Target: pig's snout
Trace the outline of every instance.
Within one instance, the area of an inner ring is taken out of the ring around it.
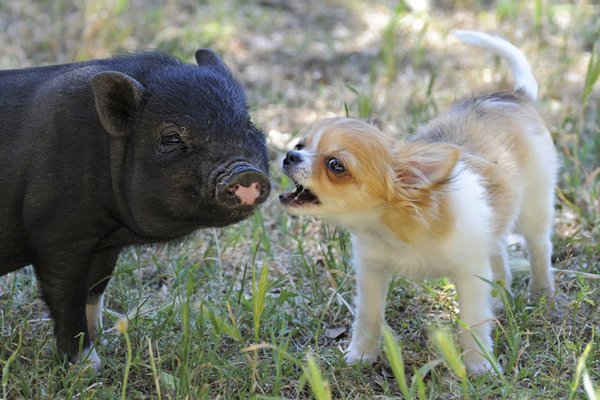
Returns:
[[[258,205],[264,202],[270,194],[271,186],[269,179],[262,171],[250,165],[237,165],[217,186],[216,193],[216,197],[218,201],[227,206],[250,205]]]

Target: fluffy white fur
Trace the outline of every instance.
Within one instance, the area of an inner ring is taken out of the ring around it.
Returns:
[[[454,36],[464,42],[485,48],[492,51],[503,58],[509,65],[513,74],[515,82],[515,90],[523,90],[531,100],[536,100],[538,92],[538,85],[536,80],[532,73],[531,68],[524,54],[517,48],[509,42],[500,37],[477,31],[472,31],[458,30],[453,32]]]

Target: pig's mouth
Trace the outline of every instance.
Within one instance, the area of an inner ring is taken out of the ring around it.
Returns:
[[[270,193],[271,187],[269,178],[259,169],[246,162],[235,162],[226,171],[218,177],[215,192],[216,199],[223,205],[230,207],[235,207],[246,206],[253,207],[262,204],[267,198]]]
[[[321,204],[317,196],[297,182],[294,182],[295,186],[295,192],[283,193],[279,195],[279,199],[282,204],[286,206],[300,206],[313,204],[316,205]]]

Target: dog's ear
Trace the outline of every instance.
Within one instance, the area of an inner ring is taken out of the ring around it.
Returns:
[[[395,172],[397,183],[402,186],[420,189],[426,189],[449,181],[451,177],[451,173],[459,159],[461,152],[459,147],[449,144],[439,144],[403,143],[396,150],[395,159]]]

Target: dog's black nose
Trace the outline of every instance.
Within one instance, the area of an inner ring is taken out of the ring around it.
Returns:
[[[302,158],[300,154],[296,151],[291,151],[286,154],[286,156],[283,161],[283,164],[286,165],[298,163],[302,161]]]

